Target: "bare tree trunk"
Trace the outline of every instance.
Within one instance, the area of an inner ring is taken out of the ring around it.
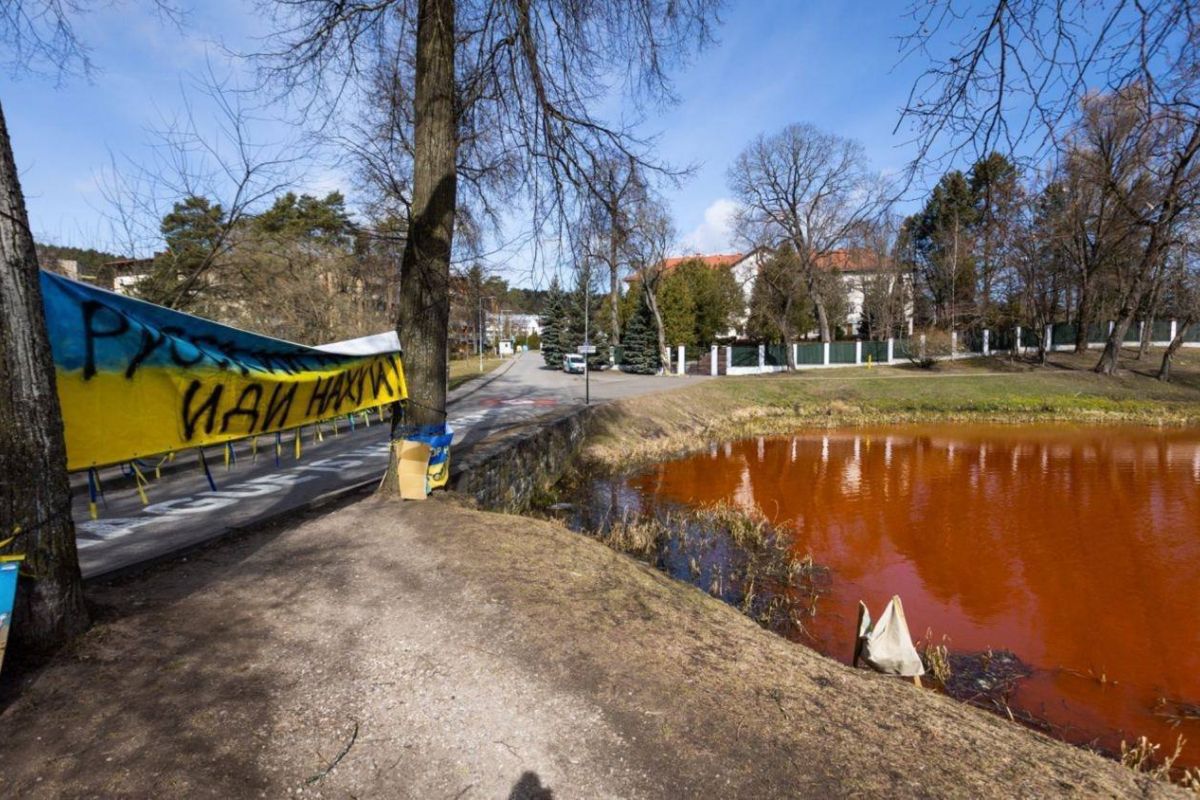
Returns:
[[[1117,371],[1119,355],[1124,337],[1132,321],[1133,313],[1132,309],[1121,309],[1119,317],[1107,339],[1101,357],[1094,370],[1097,373],[1111,376]]]
[[[1191,326],[1195,321],[1191,316],[1178,321],[1176,333],[1165,352],[1156,378],[1163,382],[1169,382],[1172,359],[1176,352],[1180,349]]]
[[[1076,308],[1076,330],[1074,347],[1075,353],[1084,353],[1087,349],[1087,327],[1090,321],[1090,296],[1087,278],[1085,277],[1081,280]]]
[[[26,554],[25,568],[34,578],[19,580],[12,635],[22,649],[47,651],[87,628],[88,620],[77,556],[61,411],[56,391],[54,365],[46,331],[37,258],[2,108],[0,108],[0,540],[20,534],[6,550]]]
[[[609,210],[610,221],[609,254],[610,288],[611,344],[615,346],[620,343],[619,304],[620,295],[619,291],[618,242],[616,221],[618,212],[615,205],[610,205]]]
[[[445,421],[446,412],[450,261],[457,201],[456,183],[457,131],[455,104],[455,0],[420,0],[418,8],[415,95],[414,155],[412,218],[402,258],[397,329],[403,349],[409,396],[407,421],[419,424],[436,424]],[[395,488],[393,481],[385,481],[385,492]]]
[[[645,288],[646,301],[651,311],[655,321],[656,335],[660,358],[660,367],[666,368],[670,360],[670,356],[665,336],[665,330],[656,295],[657,286],[652,287],[647,284]]]

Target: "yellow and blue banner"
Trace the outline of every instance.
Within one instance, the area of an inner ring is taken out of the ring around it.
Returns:
[[[403,400],[407,394],[399,350],[353,355],[324,351],[244,331],[42,271],[41,287],[65,428],[68,468],[76,470],[120,463],[147,456],[281,431]]]

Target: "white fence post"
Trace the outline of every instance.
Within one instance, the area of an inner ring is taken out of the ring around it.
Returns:
[[[1053,341],[1053,324],[1047,324],[1043,332],[1044,338],[1045,350],[1048,352],[1053,352],[1054,348]]]
[[[765,372],[765,344],[761,343],[758,346],[758,370],[760,373]]]
[[[889,364],[893,363],[894,359],[894,338],[890,337],[887,340],[887,363]]]
[[[826,366],[830,365],[830,360],[831,356],[830,349],[830,342],[823,342],[823,364]]]
[[[725,348],[726,374],[732,374],[732,346],[728,344]]]
[[[950,331],[951,347],[951,357],[952,361],[956,357],[958,348],[958,336],[957,331]]]
[[[1140,343],[1144,336],[1145,332],[1145,328],[1146,322],[1143,320],[1139,322],[1138,331],[1138,342]]]
[[[926,345],[926,334],[923,332],[919,337],[919,358],[923,361],[926,357],[927,350]]]
[[[797,342],[793,342],[791,346],[792,359],[792,363],[798,367],[799,366],[798,357],[798,350],[799,346]]]
[[[983,332],[982,352],[985,357],[990,355],[990,329],[984,329]]]
[[[685,356],[685,346],[680,344],[677,348],[678,357],[677,364],[677,375],[684,375],[686,371]]]
[[[1177,324],[1177,320],[1173,319],[1170,322],[1170,336],[1169,341],[1173,342],[1176,336],[1178,331]]]
[[[710,347],[710,375],[716,377],[719,373],[718,348],[715,344]]]
[[[1015,339],[1012,346],[1017,354],[1023,354],[1022,340],[1022,327],[1018,324],[1015,328]]]
[[[862,356],[862,339],[855,339],[855,363],[859,364],[863,363]]]

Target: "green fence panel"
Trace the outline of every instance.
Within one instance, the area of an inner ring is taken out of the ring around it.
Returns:
[[[1022,327],[1021,342],[1022,346],[1030,348],[1038,346],[1041,340],[1041,335],[1034,327]]]
[[[982,353],[983,349],[983,335],[982,330],[970,330],[961,332],[959,336],[960,347],[964,348],[969,352],[978,353]]]
[[[765,351],[765,366],[786,367],[788,363],[787,350],[788,345],[780,344],[771,344],[766,346]]]
[[[615,363],[619,364],[623,363],[624,347],[621,345],[617,345],[612,348],[612,352],[615,362]]]
[[[1057,346],[1074,344],[1077,330],[1077,326],[1073,323],[1057,323],[1052,326],[1051,341],[1053,345]]]
[[[910,338],[900,338],[895,341],[893,351],[894,357],[899,360],[916,357],[918,353],[918,343]]]
[[[1171,337],[1171,325],[1170,320],[1154,320],[1152,327],[1152,341],[1160,342],[1165,341],[1169,341]]]
[[[824,363],[824,345],[818,342],[816,343],[801,343],[797,345],[797,364],[814,365],[820,365]]]
[[[1184,341],[1190,343],[1200,342],[1200,321],[1191,325],[1184,337]]]
[[[993,330],[990,335],[989,344],[990,349],[994,351],[1007,351],[1013,348],[1015,337],[1015,330],[1011,328],[1002,328],[1004,329]]]
[[[1107,339],[1108,331],[1108,327],[1107,323],[1093,323],[1088,326],[1087,341],[1090,344],[1099,344],[1104,343]]]
[[[843,364],[856,362],[856,343],[852,341],[839,341],[830,344],[830,362],[833,363]]]
[[[1138,342],[1140,338],[1140,326],[1137,320],[1130,323],[1129,327],[1126,331],[1123,342],[1127,343]]]
[[[734,345],[732,348],[732,365],[735,367],[756,367],[759,365],[758,358],[758,347],[755,345]]]
[[[864,362],[869,360],[875,363],[886,363],[888,356],[888,347],[886,341],[864,341],[863,346],[862,357]]]

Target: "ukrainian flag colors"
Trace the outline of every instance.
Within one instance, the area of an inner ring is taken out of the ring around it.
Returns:
[[[407,394],[399,351],[350,356],[331,353],[247,332],[42,272],[41,285],[65,426],[68,466],[71,471],[123,462],[140,457],[284,430],[402,400]]]

